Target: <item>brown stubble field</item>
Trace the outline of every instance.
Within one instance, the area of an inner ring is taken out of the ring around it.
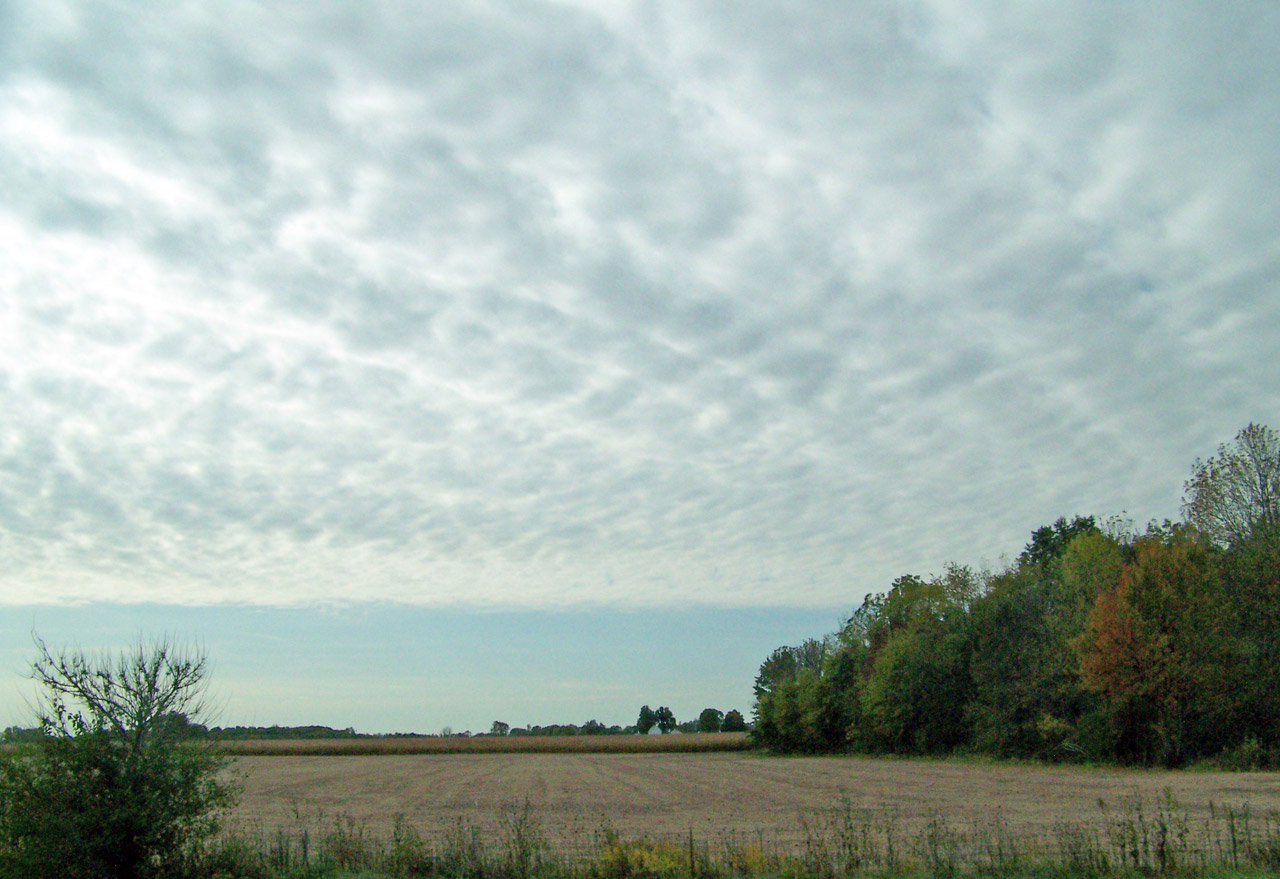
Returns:
[[[808,829],[828,827],[846,804],[911,833],[935,817],[962,831],[989,828],[998,820],[1019,838],[1049,838],[1060,823],[1102,827],[1140,798],[1150,815],[1167,792],[1184,810],[1193,828],[1209,817],[1210,805],[1248,806],[1256,816],[1280,810],[1280,773],[1179,772],[846,757],[771,758],[755,752],[685,753],[463,753],[344,756],[242,756],[232,769],[243,777],[243,793],[232,826],[246,831],[287,832],[348,818],[376,834],[386,834],[400,815],[425,835],[445,833],[460,822],[485,834],[501,834],[503,825],[525,809],[549,843],[566,848],[590,847],[606,826],[627,837],[682,838],[689,834],[703,841],[760,839],[779,846],[800,842]]]

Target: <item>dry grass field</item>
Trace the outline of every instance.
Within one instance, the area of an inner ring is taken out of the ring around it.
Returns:
[[[386,834],[399,814],[426,835],[444,833],[461,821],[485,834],[497,834],[526,807],[539,832],[552,844],[567,849],[592,847],[606,825],[627,837],[678,838],[691,834],[703,841],[760,839],[775,846],[801,842],[807,829],[830,827],[845,802],[853,810],[867,810],[911,833],[936,817],[961,830],[990,828],[998,820],[1019,838],[1048,837],[1061,822],[1100,827],[1140,799],[1151,813],[1166,791],[1185,809],[1192,830],[1209,816],[1210,804],[1248,805],[1256,817],[1280,809],[1280,773],[1178,772],[840,757],[774,758],[752,753],[457,753],[362,756],[243,756],[232,767],[244,778],[244,791],[233,825],[248,832],[294,831],[347,817],[376,834]]]

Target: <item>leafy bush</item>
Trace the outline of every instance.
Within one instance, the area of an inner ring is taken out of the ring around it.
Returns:
[[[54,654],[37,638],[38,655],[32,666],[32,676],[44,690],[38,709],[42,735],[36,742],[8,755],[0,763],[0,876],[38,879],[42,877],[146,879],[188,875],[202,845],[218,828],[220,812],[232,803],[235,788],[217,776],[225,761],[218,753],[182,735],[188,725],[176,719],[202,710],[207,664],[204,654],[179,648],[167,640],[142,642],[114,659],[71,651]]]

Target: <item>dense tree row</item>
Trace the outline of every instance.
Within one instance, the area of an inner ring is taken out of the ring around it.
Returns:
[[[755,682],[755,737],[776,750],[935,753],[961,750],[1013,757],[1105,759],[1147,765],[1178,765],[1208,756],[1244,765],[1280,765],[1280,530],[1280,436],[1263,426],[1250,425],[1208,462],[1196,462],[1184,496],[1184,522],[1149,526],[1143,533],[1085,516],[1037,529],[1021,554],[1004,570],[986,574],[955,564],[934,578],[899,577],[887,592],[870,597],[834,635],[777,650],[766,659]]]
[[[731,710],[727,713],[713,708],[705,708],[696,720],[679,723],[670,708],[662,706],[655,710],[647,704],[641,707],[636,724],[629,726],[607,726],[595,720],[591,720],[580,726],[572,725],[533,726],[526,728],[512,728],[506,722],[495,721],[488,734],[502,736],[626,735],[647,734],[656,727],[662,734],[678,731],[684,733],[707,732],[734,732],[747,731],[746,720],[738,710]]]
[[[738,710],[732,709],[726,713],[714,708],[706,708],[701,711],[697,719],[679,723],[670,708],[662,706],[655,710],[646,704],[641,707],[636,725],[630,729],[641,734],[647,734],[656,727],[663,735],[677,730],[682,733],[694,733],[743,732],[747,730],[747,725],[744,717]]]

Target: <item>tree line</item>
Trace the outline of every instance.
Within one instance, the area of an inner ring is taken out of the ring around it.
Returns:
[[[640,734],[648,734],[656,727],[662,735],[677,731],[683,733],[699,733],[742,732],[747,730],[747,724],[742,714],[735,709],[725,712],[712,708],[703,709],[696,720],[679,723],[669,707],[661,706],[655,710],[645,703],[640,709],[634,731]]]
[[[506,736],[565,736],[588,735],[620,735],[649,734],[655,727],[663,734],[674,732],[688,733],[705,732],[741,732],[747,730],[747,723],[742,713],[735,709],[726,712],[713,708],[702,709],[697,719],[679,723],[670,707],[662,706],[655,710],[646,704],[641,707],[636,723],[628,726],[613,725],[608,727],[593,718],[580,726],[572,724],[556,724],[545,726],[513,727],[503,721],[494,721],[487,735]]]
[[[1149,525],[1139,533],[1119,519],[1101,523],[1093,516],[1064,517],[1035,531],[1019,556],[1004,569],[987,573],[954,563],[933,577],[901,576],[885,592],[870,596],[833,635],[777,649],[763,662],[755,682],[754,737],[778,751],[931,754],[964,751],[998,756],[1176,766],[1207,758],[1243,768],[1280,765],[1280,575],[1280,435],[1264,426],[1250,424],[1208,461],[1196,461],[1184,486],[1183,521]]]

